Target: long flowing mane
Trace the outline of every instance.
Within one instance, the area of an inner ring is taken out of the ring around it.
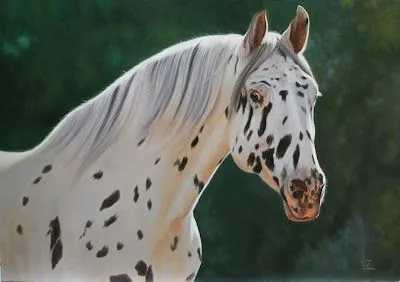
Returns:
[[[168,144],[174,144],[175,148],[189,138],[211,111],[217,100],[226,65],[242,39],[242,35],[230,34],[228,35],[216,35],[200,37],[174,45],[151,57],[125,73],[98,95],[76,108],[63,119],[34,151],[43,153],[52,152],[59,154],[61,151],[68,150],[68,159],[82,169],[88,166],[106,151],[112,143],[116,142],[121,135],[128,136],[134,145],[145,143],[143,147],[163,149]],[[266,42],[254,56],[239,78],[239,85],[260,60],[260,56],[270,53],[276,44],[278,34],[270,33]],[[232,97],[232,102],[238,99],[238,94]]]

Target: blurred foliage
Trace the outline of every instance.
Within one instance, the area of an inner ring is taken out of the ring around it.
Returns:
[[[74,107],[98,93],[121,74],[145,58],[174,43],[200,35],[216,33],[244,33],[253,14],[260,9],[267,8],[270,29],[282,32],[294,15],[297,4],[301,4],[308,10],[311,20],[310,44],[306,53],[324,95],[319,101],[316,111],[317,145],[320,161],[328,177],[329,189],[320,218],[315,222],[296,224],[285,219],[280,199],[258,179],[239,170],[230,159],[226,161],[211,182],[196,211],[203,243],[204,260],[198,280],[225,277],[241,279],[268,277],[352,277],[360,279],[400,277],[400,209],[397,202],[400,198],[400,63],[400,1],[392,0],[290,1],[255,0],[251,1],[235,0],[147,0],[85,0],[38,0],[34,1],[2,0],[0,4],[0,79],[2,88],[0,94],[0,145],[3,150],[24,150],[36,145],[66,113]]]

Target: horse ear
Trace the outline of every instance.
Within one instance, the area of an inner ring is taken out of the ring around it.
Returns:
[[[300,4],[297,8],[295,18],[291,22],[289,26],[283,34],[282,36],[282,40],[295,54],[302,53],[306,48],[308,40],[309,32],[309,26],[310,22],[308,13]]]
[[[254,15],[251,21],[247,31],[242,42],[240,49],[240,55],[246,56],[259,47],[268,31],[268,24],[266,16],[266,12],[263,10]]]

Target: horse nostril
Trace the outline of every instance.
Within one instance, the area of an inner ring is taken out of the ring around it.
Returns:
[[[299,200],[300,199],[303,197],[304,193],[305,192],[301,191],[297,190],[298,191],[293,192],[293,196],[294,198]]]
[[[307,186],[304,181],[303,181],[299,179],[295,179],[293,180],[292,180],[290,189],[293,191],[293,194],[292,194],[295,199],[300,200],[304,195],[304,194],[307,190]]]

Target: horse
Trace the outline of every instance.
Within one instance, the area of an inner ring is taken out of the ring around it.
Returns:
[[[21,152],[0,152],[0,252],[4,279],[36,281],[191,281],[195,279],[203,257],[200,235],[193,212],[201,195],[223,160],[229,155],[240,169],[259,176],[266,184],[280,195],[287,219],[300,222],[317,219],[325,195],[326,177],[319,164],[315,147],[314,107],[320,94],[316,80],[304,55],[309,35],[309,15],[303,7],[298,6],[295,15],[283,33],[269,31],[267,17],[264,10],[254,15],[245,34],[208,35],[181,42],[165,49],[138,64],[118,78],[100,93],[69,112],[43,140],[32,149]]]

